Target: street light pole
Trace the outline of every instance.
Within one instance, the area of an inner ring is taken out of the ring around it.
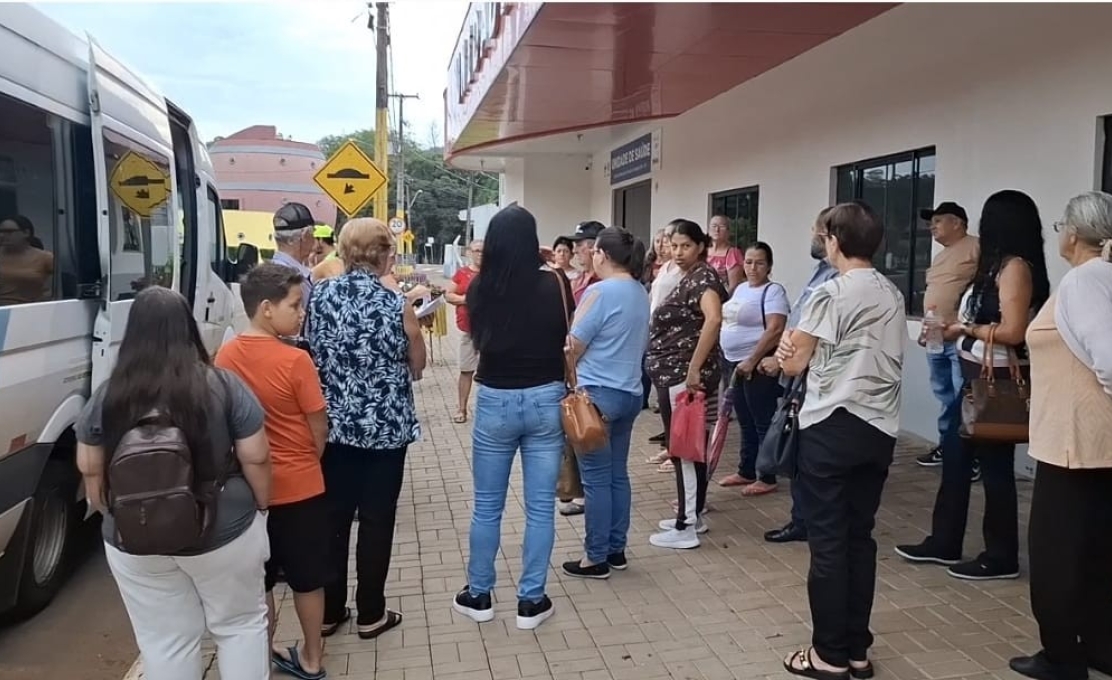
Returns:
[[[396,93],[391,93],[388,97],[398,99],[398,118],[397,149],[398,171],[395,179],[397,183],[396,194],[396,205],[397,217],[404,219],[406,215],[402,214],[403,206],[407,206],[405,198],[405,162],[404,117],[404,100],[409,99],[419,99],[419,95],[412,95]]]

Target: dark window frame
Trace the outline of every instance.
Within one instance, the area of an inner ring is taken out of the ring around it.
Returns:
[[[759,184],[743,187],[720,191],[709,194],[707,224],[715,214],[723,214],[730,219],[730,229],[731,243],[736,247],[743,250],[759,240],[760,188]],[[739,214],[742,199],[745,199],[748,208],[746,218],[752,221],[749,225],[739,222],[742,218]],[[729,208],[732,199],[734,208]]]
[[[888,205],[870,205],[885,221],[885,239],[874,260],[874,265],[899,288],[905,299],[905,311],[909,317],[922,317],[922,302],[925,291],[925,274],[929,267],[933,247],[928,224],[919,217],[919,209],[932,207],[935,199],[934,183],[937,178],[937,151],[935,146],[926,146],[902,152],[875,157],[838,166],[833,169],[835,202],[839,203],[862,199],[865,189],[865,172],[883,166],[893,174],[885,178],[885,198],[892,189],[890,185],[896,181],[895,169],[898,165],[911,163],[909,213],[901,217],[906,218],[907,230],[903,235],[907,241],[907,269],[887,266],[887,255],[899,256],[889,238],[891,233]],[[930,178],[929,192],[925,186],[926,177]],[[923,168],[923,164],[929,164],[929,170]],[[925,240],[925,253],[921,242]]]
[[[241,201],[237,198],[220,198],[220,206],[221,210],[240,210]]]

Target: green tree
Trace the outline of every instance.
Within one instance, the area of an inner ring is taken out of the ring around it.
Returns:
[[[439,245],[449,242],[464,232],[464,224],[459,218],[459,213],[467,208],[469,187],[473,190],[473,205],[479,205],[498,201],[498,182],[496,177],[482,173],[475,173],[453,169],[446,164],[441,147],[420,145],[407,136],[402,147],[405,155],[407,195],[413,202],[408,221],[418,244],[424,244],[428,236],[434,237]],[[350,138],[370,157],[374,159],[375,137],[373,129],[364,129],[345,135],[332,135],[322,138],[318,144],[325,156],[329,157]],[[391,156],[388,168],[388,200],[390,216],[396,214],[397,178],[398,164],[396,156]],[[369,204],[356,216],[373,216],[373,205]]]

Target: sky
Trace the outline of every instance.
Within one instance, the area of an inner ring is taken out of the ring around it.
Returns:
[[[251,125],[269,124],[298,141],[314,142],[323,137],[375,126],[375,52],[373,32],[367,29],[367,3],[353,0],[270,0],[266,2],[138,2],[34,3],[39,9],[78,34],[90,33],[103,48],[155,85],[168,98],[192,116],[203,139],[225,136]],[[392,91],[420,95],[420,100],[405,100],[406,132],[422,145],[443,138],[443,96],[449,60],[469,3],[455,0],[404,0],[390,4],[394,80]]]

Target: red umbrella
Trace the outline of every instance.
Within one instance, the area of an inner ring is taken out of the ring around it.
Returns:
[[[730,421],[732,417],[734,389],[739,375],[735,371],[731,376],[728,387],[724,392],[719,400],[716,423],[711,435],[710,443],[707,454],[707,476],[708,480],[713,477],[722,454],[725,444]]]

